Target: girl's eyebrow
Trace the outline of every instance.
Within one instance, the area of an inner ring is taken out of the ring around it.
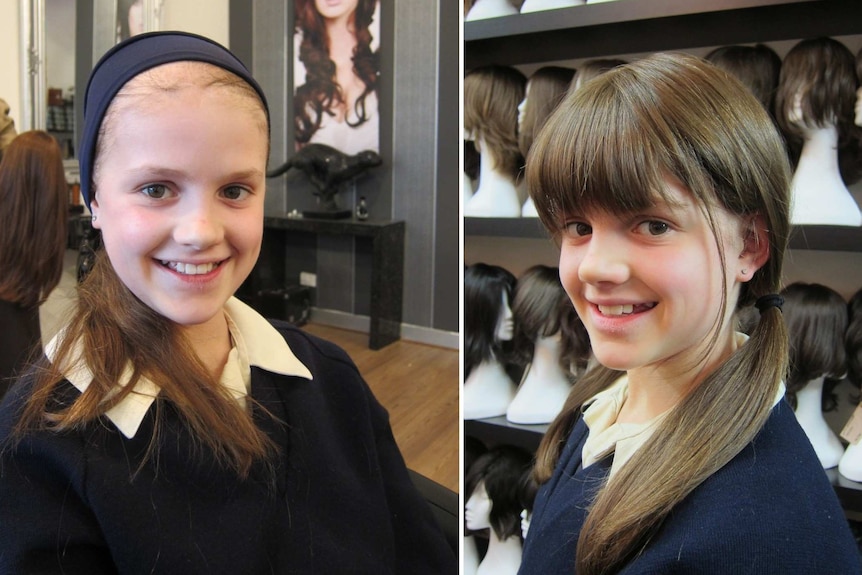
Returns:
[[[144,165],[130,167],[127,171],[128,176],[149,179],[182,180],[187,178],[188,174],[184,170],[162,166],[149,165]],[[247,169],[239,170],[220,176],[221,180],[227,181],[252,179],[264,176],[264,172],[256,168],[249,168]]]

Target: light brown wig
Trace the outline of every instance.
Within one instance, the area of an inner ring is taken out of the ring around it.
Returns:
[[[0,230],[0,259],[3,263],[0,279],[0,299],[27,308],[32,308],[42,303],[58,284],[62,274],[67,238],[69,192],[62,161],[62,153],[55,139],[45,131],[26,131],[17,136],[5,151],[0,167],[0,204],[3,208],[4,220]]]
[[[519,132],[519,148],[525,158],[536,135],[543,126],[546,120],[565,96],[575,73],[574,69],[555,66],[547,66],[539,69],[530,76],[525,104]]]
[[[557,238],[563,232],[568,214],[595,211],[623,214],[648,208],[664,195],[664,178],[672,177],[683,183],[700,206],[719,243],[715,211],[719,207],[742,218],[761,217],[768,232],[770,258],[741,289],[738,301],[728,301],[726,286],[716,320],[725,316],[726,308],[750,303],[756,297],[777,291],[789,229],[789,195],[790,173],[782,140],[762,106],[745,86],[700,58],[679,54],[660,54],[611,70],[571,93],[557,109],[533,145],[526,169],[527,185],[544,225]],[[638,553],[678,503],[748,445],[766,422],[787,367],[787,334],[779,309],[765,309],[749,341],[702,380],[668,415],[647,442],[598,492],[579,537],[576,559],[578,575],[617,572]],[[537,453],[536,480],[544,484],[550,477],[584,402],[614,382],[621,374],[600,365],[586,373],[574,387],[561,412],[545,435]]]
[[[494,167],[514,180],[522,169],[523,159],[518,146],[517,129],[517,107],[524,97],[526,81],[525,75],[513,68],[493,65],[472,69],[464,78],[464,127],[477,143],[481,141],[480,154],[489,154],[494,158],[496,163]]]

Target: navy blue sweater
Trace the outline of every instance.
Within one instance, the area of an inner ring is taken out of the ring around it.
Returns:
[[[346,354],[335,346],[281,323],[276,325],[297,357],[311,370],[315,380],[283,376],[252,367],[252,397],[275,417],[254,410],[255,421],[280,448],[271,473],[259,464],[245,481],[214,463],[210,452],[194,442],[169,402],[160,402],[165,415],[156,457],[150,458],[135,476],[153,432],[153,406],[134,439],[127,439],[105,418],[78,430],[64,433],[40,432],[27,436],[14,451],[6,451],[0,460],[0,573],[160,574],[411,573],[457,573],[457,562],[425,502],[412,485],[388,424],[388,417]],[[0,404],[0,441],[5,441],[30,384],[22,379]],[[64,404],[77,397],[78,391],[66,382],[58,389],[57,400]]]
[[[782,400],[774,408],[766,424],[753,441],[730,462],[699,486],[675,508],[640,554],[620,572],[627,574],[772,574],[777,575],[862,574],[860,556],[837,498],[808,440],[787,403]],[[610,457],[585,468],[580,468],[581,452],[589,430],[581,418],[574,427],[551,479],[538,492],[519,574],[572,574],[578,538],[589,505],[610,468]]]

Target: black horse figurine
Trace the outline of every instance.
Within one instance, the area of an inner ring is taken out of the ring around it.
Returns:
[[[282,165],[266,173],[268,178],[278,177],[293,167],[303,172],[317,189],[314,195],[318,197],[323,212],[313,212],[316,217],[349,217],[350,211],[340,211],[335,200],[335,196],[346,189],[350,181],[370,168],[382,165],[382,159],[376,152],[369,150],[350,156],[328,145],[313,143],[303,147]]]

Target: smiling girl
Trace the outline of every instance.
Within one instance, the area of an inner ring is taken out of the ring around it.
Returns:
[[[454,572],[456,561],[422,498],[413,487],[383,410],[344,351],[284,323],[270,323],[232,296],[254,266],[262,242],[266,163],[269,151],[269,116],[263,92],[244,66],[226,49],[199,36],[171,32],[138,35],[108,52],[93,71],[86,93],[84,132],[80,155],[82,192],[105,245],[78,291],[78,304],[67,326],[45,349],[50,360],[20,379],[0,407],[0,573],[221,573]]]
[[[560,280],[588,331],[598,366],[578,381],[540,445],[534,476],[540,484],[520,573],[859,573],[859,554],[832,488],[783,395],[787,363],[787,337],[777,292],[789,229],[789,170],[782,142],[765,111],[740,83],[698,58],[681,55],[657,55],[606,73],[567,97],[533,145],[526,170],[529,189],[544,224],[560,243]],[[755,303],[761,317],[749,340],[735,330],[736,310]]]

